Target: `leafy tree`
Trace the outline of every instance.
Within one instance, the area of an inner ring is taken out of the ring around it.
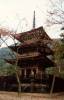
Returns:
[[[18,61],[18,58],[16,54],[15,58],[16,56],[16,62],[14,66],[13,67],[9,66],[11,67],[5,69],[6,74],[8,74],[8,75],[14,73],[15,73],[17,79],[18,85],[18,91],[21,92],[21,86],[19,73],[19,69],[17,65]],[[7,29],[1,28],[0,31],[0,38],[2,42],[1,44],[2,46],[2,43],[6,43],[5,44],[8,48],[8,45],[6,41],[10,36],[11,38],[10,34],[15,34],[17,32],[10,31]],[[15,55],[12,51],[12,54],[9,53],[10,56],[13,60],[13,53]],[[12,38],[14,42],[15,46],[16,45],[15,40],[15,38]],[[6,37],[4,40],[3,37]],[[4,58],[3,57],[3,59],[4,59]],[[13,69],[13,72],[12,71]],[[12,73],[11,73],[11,72],[12,72]]]
[[[55,69],[52,83],[50,93],[50,95],[53,91],[55,80],[55,76],[57,75],[61,75],[59,74],[61,71],[61,69],[64,65],[63,61],[64,63],[64,43],[62,41],[58,40],[58,42],[57,40],[54,44],[54,57],[56,68],[60,69],[57,71],[57,69]],[[62,40],[64,38],[60,39]]]
[[[60,68],[61,65],[62,58],[61,55],[62,57],[62,52],[63,52],[61,44],[58,42],[56,42],[54,46],[54,58],[57,68],[59,68],[59,73],[60,71],[61,66]]]
[[[61,29],[59,26],[60,30],[60,31],[64,30],[64,8],[63,10],[64,6],[64,0],[49,0],[50,2],[50,8],[52,8],[48,10],[48,16],[49,16],[47,20],[47,25],[48,23],[49,27],[53,25],[61,25]],[[55,42],[54,47],[55,54],[54,55],[55,61],[57,65],[58,69],[59,67],[59,73],[60,71],[60,67],[64,66],[63,65],[64,60],[63,62],[64,58],[64,33],[63,33],[60,35],[61,41],[60,40]]]

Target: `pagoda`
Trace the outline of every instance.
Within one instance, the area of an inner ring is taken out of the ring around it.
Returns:
[[[31,92],[29,91],[33,92],[36,91],[34,92],[43,91],[44,89],[48,90],[49,88],[48,80],[49,76],[46,72],[46,68],[51,67],[55,66],[54,65],[54,63],[52,59],[53,54],[52,45],[51,47],[52,43],[52,40],[47,34],[44,30],[43,27],[38,27],[40,28],[35,28],[29,31],[16,34],[11,34],[12,37],[20,42],[21,43],[13,46],[12,45],[8,47],[11,49],[12,49],[13,53],[14,51],[16,55],[16,58],[12,59],[4,59],[9,63],[15,65],[15,64],[19,67],[20,71],[20,75],[21,87],[22,89],[20,90],[25,92],[26,91]]]

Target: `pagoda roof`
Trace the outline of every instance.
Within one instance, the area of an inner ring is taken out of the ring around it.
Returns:
[[[46,45],[41,44],[41,45],[37,42],[38,43],[33,43],[29,44],[23,43],[19,45],[15,46],[9,46],[9,48],[16,52],[20,54],[25,53],[27,53],[31,51],[36,51],[47,54],[47,55],[52,54],[53,54],[53,52],[51,48],[50,48]],[[37,49],[38,47],[38,51]]]
[[[32,65],[30,66],[37,64],[39,66],[43,65],[41,66],[45,68],[46,67],[50,67],[54,66],[54,62],[47,58],[48,57],[43,57],[39,56],[39,57],[30,58],[26,59],[19,58],[18,61],[17,65],[21,67],[23,66],[26,67],[29,65]],[[16,65],[16,59],[5,59],[5,61],[9,63],[14,65],[15,63]]]
[[[15,49],[20,48],[18,49],[25,48],[32,46],[32,47],[38,45],[39,45],[40,40],[39,42],[39,40],[37,40],[30,42],[26,43],[24,42],[18,45],[19,44],[15,45],[17,44],[9,46],[8,47],[15,51]]]
[[[43,28],[44,27],[38,27],[40,28],[33,29],[29,31],[16,34],[11,34],[14,38],[21,42],[28,42],[32,40],[35,41],[37,39],[52,40],[51,39],[47,34]]]
[[[26,58],[24,59],[29,58],[33,58],[31,57],[35,58],[33,57],[39,57],[40,55],[40,53],[38,52],[30,52],[28,53],[23,53],[22,55],[18,54],[17,53],[17,57],[23,59],[21,58]]]

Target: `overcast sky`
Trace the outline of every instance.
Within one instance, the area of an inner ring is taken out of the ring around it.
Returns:
[[[36,12],[36,18],[37,22],[36,20],[36,25],[40,26],[37,24],[41,22],[41,24],[44,23],[46,15],[47,8],[48,2],[48,0],[0,0],[0,23],[3,25],[7,24],[8,27],[10,25],[12,28],[14,23],[14,25],[18,23],[20,19],[22,22],[21,22],[22,24],[24,20],[25,22],[25,23],[29,25],[29,27],[32,27],[31,24],[32,26],[33,16],[34,9]],[[12,27],[11,25],[12,23]]]
[[[57,38],[59,36],[58,32],[59,33],[58,29],[57,31],[58,27],[58,25],[56,29],[54,26],[53,27],[53,31],[52,28],[48,28],[47,31],[45,25],[46,27],[47,12],[48,8],[49,10],[49,0],[0,0],[0,27],[5,27],[13,30],[17,30],[18,32],[22,31],[26,31],[27,30],[32,29],[33,17],[33,13],[35,9],[36,15],[36,27],[43,26],[44,26],[45,29],[49,36],[53,38]]]

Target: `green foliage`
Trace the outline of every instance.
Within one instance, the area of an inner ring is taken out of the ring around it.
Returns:
[[[63,33],[59,36],[61,36],[61,50],[62,50],[61,54],[61,58],[64,59],[64,33]]]
[[[56,64],[56,67],[52,68],[54,67],[52,67],[48,69],[47,70],[49,74],[53,74],[60,77],[64,78],[64,35],[62,35],[61,38],[62,39],[55,42],[53,48],[54,46],[54,60]]]
[[[56,63],[58,63],[62,60],[63,52],[63,48],[61,44],[62,43],[56,42],[54,46],[54,59]]]
[[[15,74],[16,70],[15,71],[15,66],[12,65],[5,62],[4,60],[0,59],[0,75],[8,75]]]

